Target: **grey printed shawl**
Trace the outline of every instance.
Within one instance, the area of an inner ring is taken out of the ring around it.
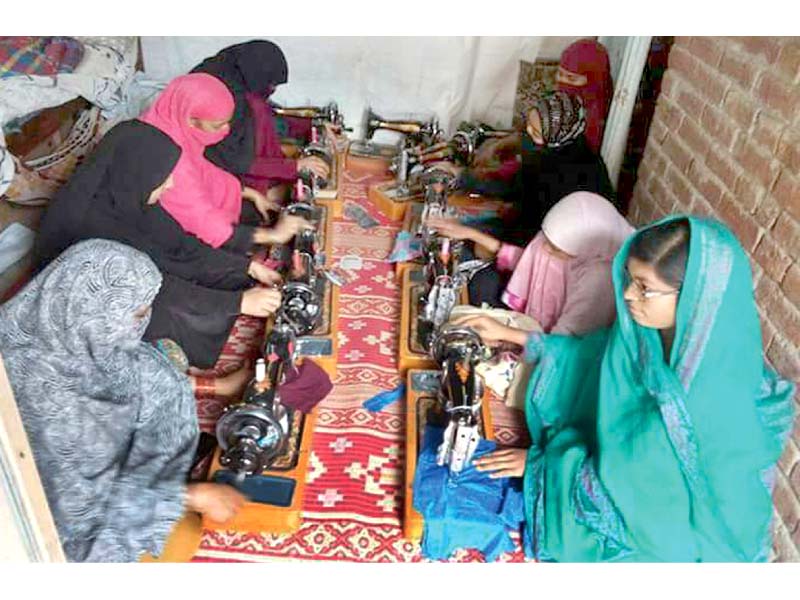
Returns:
[[[14,298],[0,308],[0,349],[66,556],[71,561],[136,561],[145,550],[158,556],[173,525],[182,516],[186,477],[196,445],[198,429],[194,399],[188,380],[153,348],[140,340],[150,318],[135,319],[135,310],[151,304],[161,284],[161,275],[147,255],[115,241],[92,239],[70,247],[38,275]]]

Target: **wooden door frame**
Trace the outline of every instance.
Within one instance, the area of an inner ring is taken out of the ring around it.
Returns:
[[[19,414],[3,362],[0,356],[0,529],[3,533],[4,541],[0,548],[0,559],[22,562],[66,562],[52,515],[50,511],[24,427]]]

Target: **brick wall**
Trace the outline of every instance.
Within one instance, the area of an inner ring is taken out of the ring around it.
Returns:
[[[632,200],[629,217],[637,226],[676,211],[712,215],[724,221],[735,231],[752,260],[755,291],[762,323],[764,349],[770,362],[783,375],[800,383],[800,150],[800,38],[750,37],[723,38],[707,37],[678,37],[673,46]],[[800,422],[798,418],[786,452],[782,458],[774,495],[774,561],[800,561]],[[795,398],[795,409],[800,413],[800,392]]]

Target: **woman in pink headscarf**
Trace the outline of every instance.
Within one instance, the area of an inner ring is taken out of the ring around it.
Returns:
[[[183,228],[214,248],[221,247],[239,253],[248,253],[254,244],[281,244],[292,238],[298,230],[310,224],[297,217],[281,218],[273,230],[258,226],[241,224],[243,198],[252,201],[261,217],[266,218],[267,210],[276,208],[263,194],[242,185],[237,178],[210,162],[204,155],[206,147],[220,142],[229,132],[229,122],[234,114],[234,97],[223,83],[211,75],[198,73],[181,76],[172,80],[150,108],[139,119],[157,128],[168,135],[181,149],[181,155],[172,173],[173,186],[161,195],[160,204]]]
[[[480,231],[448,219],[432,219],[427,223],[442,234],[455,239],[471,240],[496,255],[496,266],[499,271],[514,271],[501,297],[508,308],[532,316],[545,332],[569,335],[580,335],[608,325],[614,320],[615,308],[610,264],[622,242],[635,230],[610,202],[601,196],[588,192],[574,192],[561,199],[545,216],[540,231],[525,249],[504,243]]]
[[[599,152],[603,138],[605,123],[613,96],[613,82],[611,76],[608,53],[603,45],[593,39],[581,39],[568,46],[562,53],[559,67],[556,77],[557,89],[581,95],[585,108],[587,125],[585,135],[587,143],[593,151]]]

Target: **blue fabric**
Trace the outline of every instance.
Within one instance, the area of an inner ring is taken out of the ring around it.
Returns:
[[[397,234],[393,250],[388,259],[390,263],[410,261],[418,257],[422,256],[422,246],[421,239],[406,231],[401,231]]]
[[[496,210],[484,210],[479,213],[473,215],[469,214],[461,216],[458,221],[465,225],[472,225],[489,224],[502,226],[503,222],[499,217]]]
[[[405,395],[405,383],[402,383],[392,390],[381,392],[362,403],[362,407],[372,412],[376,412],[397,401]]]
[[[443,437],[443,428],[426,426],[422,451],[419,455],[413,488],[413,506],[425,518],[421,550],[424,557],[437,560],[448,559],[455,550],[462,548],[475,548],[483,553],[487,561],[494,561],[503,553],[515,551],[515,545],[509,535],[509,530],[522,531],[524,522],[522,487],[521,478],[489,478],[488,474],[479,472],[470,464],[459,473],[450,473],[449,468],[436,465],[436,454]],[[474,459],[495,450],[497,445],[491,441],[481,440],[475,454]],[[524,540],[523,544],[528,555],[528,544]]]

